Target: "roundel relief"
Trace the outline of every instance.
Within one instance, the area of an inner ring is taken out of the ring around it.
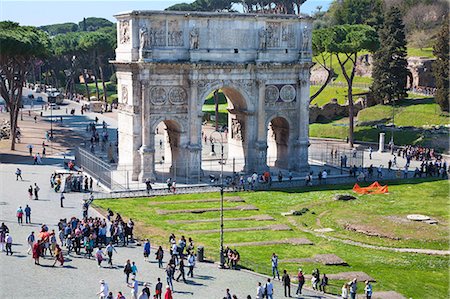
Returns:
[[[280,93],[280,98],[285,102],[291,102],[295,100],[296,96],[296,92],[295,88],[291,85],[285,85],[281,88]]]
[[[186,101],[186,97],[187,95],[185,90],[181,87],[175,87],[171,89],[169,93],[169,102],[175,105],[181,105],[185,103]]]
[[[161,105],[165,103],[167,99],[167,94],[165,89],[161,87],[154,87],[150,89],[150,94],[149,94],[151,102],[156,105]]]
[[[270,85],[266,87],[265,94],[265,98],[266,102],[275,102],[278,100],[279,96],[279,92],[278,88],[274,85]]]

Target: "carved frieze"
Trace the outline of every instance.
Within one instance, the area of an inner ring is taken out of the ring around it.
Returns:
[[[120,44],[128,44],[130,41],[130,25],[128,20],[123,20],[119,22],[120,41]]]
[[[265,99],[266,104],[273,103],[285,103],[294,102],[296,99],[296,90],[294,85],[290,84],[271,84],[273,85],[268,85],[266,86]]]
[[[244,125],[242,120],[234,119],[232,119],[231,124],[231,138],[240,141],[244,141]]]
[[[186,91],[181,87],[174,87],[170,89],[169,94],[169,102],[175,105],[181,105],[186,103],[187,95]]]
[[[122,103],[123,103],[127,104],[128,102],[128,87],[126,85],[122,85],[121,90],[121,99]]]
[[[268,102],[275,102],[278,100],[279,96],[279,92],[278,88],[274,85],[267,85],[265,89],[265,101]]]
[[[291,102],[295,100],[296,96],[296,91],[293,85],[285,85],[281,88],[280,93],[280,97],[283,102]]]
[[[309,25],[305,25],[302,29],[302,46],[301,50],[305,52],[311,51],[311,29]]]
[[[279,48],[280,46],[280,36],[281,24],[278,22],[267,22],[267,27],[266,31],[267,37],[267,48]]]
[[[198,28],[192,28],[190,32],[190,49],[198,49],[199,47],[199,32]]]
[[[168,22],[168,46],[177,47],[181,47],[184,45],[183,40],[183,32],[180,28],[179,22],[176,20],[172,20]]]
[[[166,103],[167,99],[167,93],[164,87],[152,87],[150,90],[149,94],[150,100],[154,105],[162,105]]]

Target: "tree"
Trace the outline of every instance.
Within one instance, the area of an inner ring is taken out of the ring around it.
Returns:
[[[312,48],[315,62],[317,62],[327,73],[327,78],[323,84],[315,94],[310,97],[310,102],[312,102],[326,87],[329,83],[337,77],[336,74],[331,66],[331,61],[332,53],[327,51],[327,44],[326,42],[329,38],[330,30],[324,29],[318,29],[313,31],[312,36]]]
[[[445,19],[437,36],[435,44],[433,48],[433,53],[436,57],[436,60],[433,64],[433,71],[435,79],[436,85],[436,89],[435,100],[439,105],[442,111],[449,112],[449,42],[448,38],[449,38],[448,18]]]
[[[48,33],[52,36],[54,36],[58,34],[63,34],[71,32],[75,32],[78,31],[78,25],[74,23],[60,23],[62,24],[57,24],[47,25],[39,27],[38,28]]]
[[[85,18],[78,24],[79,28],[82,28],[82,31],[95,31],[101,28],[114,26],[114,23],[106,19],[102,18],[92,17],[87,17],[89,18]]]
[[[26,79],[26,74],[29,69],[30,61],[40,57],[45,57],[48,53],[49,40],[47,35],[42,31],[34,27],[21,26],[17,23],[7,21],[5,22],[0,22],[0,94],[5,101],[6,107],[10,114],[10,122],[11,130],[10,134],[11,146],[11,150],[15,150],[15,145],[17,133],[17,125],[19,110],[21,106],[22,96],[22,89]]]
[[[189,4],[187,3],[182,3],[173,5],[165,9],[171,11],[227,11],[231,10],[232,4],[237,1],[229,0],[197,0]]]
[[[430,36],[430,33],[424,30],[415,30],[409,35],[408,40],[408,46],[410,46],[414,48],[418,48],[421,50],[430,46],[430,42],[432,38],[432,36]]]
[[[384,45],[375,52],[372,75],[373,79],[371,90],[375,98],[381,103],[390,102],[396,99],[400,99],[407,96],[406,87],[407,76],[408,72],[407,67],[408,63],[406,59],[407,55],[405,29],[402,19],[400,10],[396,7],[392,7],[386,12],[384,24],[379,31],[380,44]]]
[[[367,25],[338,25],[326,29],[329,30],[327,37],[324,43],[325,50],[330,53],[334,54],[338,61],[342,71],[342,73],[347,83],[348,89],[347,93],[349,114],[349,143],[353,148],[354,138],[353,134],[354,126],[354,112],[352,92],[352,87],[356,69],[357,58],[358,52],[365,51],[373,52],[378,48],[379,44],[377,33],[373,28]]]
[[[364,24],[372,26],[377,29],[382,23],[383,9],[383,0],[334,0],[329,9],[329,13],[331,16],[332,24],[337,25],[341,25],[348,24],[353,25],[360,24]]]

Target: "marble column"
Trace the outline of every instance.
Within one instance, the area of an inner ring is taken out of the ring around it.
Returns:
[[[267,159],[267,129],[266,124],[265,101],[265,90],[266,80],[258,80],[258,99],[257,122],[257,141],[255,145],[256,155],[255,166],[256,172],[260,173],[268,170]]]
[[[154,141],[155,137],[154,132],[151,131],[149,99],[144,98],[146,94],[145,90],[149,87],[143,84],[142,88],[141,105],[141,132],[142,144],[139,151],[141,158],[139,180],[143,182],[147,179],[154,180],[156,179],[154,162],[155,154]]]

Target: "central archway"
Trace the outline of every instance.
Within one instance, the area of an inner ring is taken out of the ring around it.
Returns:
[[[222,149],[220,145],[223,141],[224,158],[227,170],[239,172],[246,169],[246,160],[248,148],[247,128],[248,126],[248,106],[243,93],[233,86],[216,83],[208,89],[209,94],[206,92],[201,95],[201,102],[202,106],[201,110],[203,114],[201,131],[202,141],[202,170],[213,171],[217,171],[220,167],[219,162]],[[216,126],[216,120],[214,110],[215,103],[214,98],[214,92],[219,100],[219,112]],[[219,133],[215,132],[217,127]]]

